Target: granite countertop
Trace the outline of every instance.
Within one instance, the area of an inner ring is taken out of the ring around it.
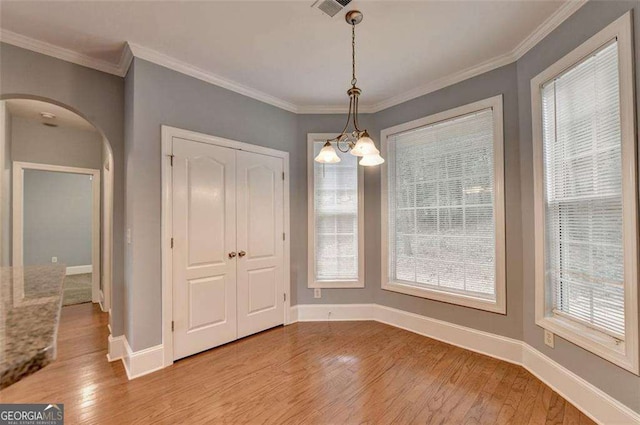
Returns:
[[[0,390],[45,366],[55,360],[56,352],[56,341],[63,295],[63,281],[66,271],[63,265],[46,265],[42,266],[9,267],[0,268]]]

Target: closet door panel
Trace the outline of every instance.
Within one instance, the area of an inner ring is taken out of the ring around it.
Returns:
[[[283,159],[238,150],[237,157],[237,245],[239,253],[238,262],[238,337],[246,336],[282,324],[284,320],[284,282],[283,227],[284,218],[283,201]]]
[[[237,338],[236,317],[236,257],[228,255],[236,251],[236,154],[234,150],[182,139],[173,139],[173,226],[174,246],[173,250],[174,360],[232,341]]]

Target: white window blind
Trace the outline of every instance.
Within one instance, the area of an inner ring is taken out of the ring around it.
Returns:
[[[619,75],[617,42],[612,42],[542,87],[542,97],[545,209],[545,282],[553,299],[553,312],[605,332],[620,339],[624,339],[624,295],[623,218]]]
[[[330,281],[354,281],[359,279],[358,224],[358,157],[337,151],[342,162],[334,164],[321,164],[313,161],[314,173],[314,186],[313,190],[314,202],[315,262],[315,282]],[[313,144],[313,158],[317,155],[325,142],[316,140]]]
[[[489,108],[479,111],[389,136],[388,204],[389,208],[389,276],[391,280],[418,287],[492,300],[496,299],[495,258],[494,174],[494,157],[493,110]]]

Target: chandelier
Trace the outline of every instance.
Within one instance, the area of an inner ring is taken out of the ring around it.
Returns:
[[[358,124],[358,98],[361,93],[361,89],[356,86],[357,82],[356,76],[355,59],[355,26],[362,21],[363,15],[360,11],[352,10],[347,13],[345,17],[347,23],[351,25],[352,29],[352,75],[351,86],[347,92],[349,99],[349,107],[346,124],[340,135],[333,139],[327,140],[320,152],[315,158],[315,161],[321,163],[337,163],[341,161],[334,148],[333,143],[337,149],[344,153],[350,152],[354,156],[362,157],[359,162],[360,165],[367,166],[372,166],[381,164],[385,161],[381,156],[373,141],[366,130],[361,130]],[[353,125],[353,131],[348,132],[350,121]]]

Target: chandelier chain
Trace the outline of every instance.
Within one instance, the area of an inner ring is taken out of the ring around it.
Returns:
[[[341,152],[346,153],[354,147],[357,141],[364,135],[368,137],[366,130],[361,130],[358,122],[359,108],[359,97],[361,90],[357,87],[356,68],[356,51],[355,26],[362,20],[360,12],[354,11],[356,16],[352,17],[347,14],[347,22],[352,26],[352,78],[351,83],[352,87],[348,90],[349,100],[349,105],[346,123],[341,133],[336,137],[327,141],[327,143],[335,142],[337,149]],[[353,124],[354,132],[347,133],[350,124]]]
[[[356,69],[356,59],[355,26],[361,22],[363,17],[361,12],[357,10],[352,10],[345,15],[346,22],[352,26],[352,75],[351,86],[347,91],[349,98],[349,106],[345,125],[341,133],[337,136],[326,141],[322,148],[314,160],[321,164],[341,162],[341,158],[337,155],[336,149],[342,153],[352,152],[351,154],[359,157],[363,157],[359,162],[360,165],[367,166],[372,166],[384,163],[384,159],[379,155],[379,151],[376,147],[374,142],[371,138],[366,129],[361,130],[358,122],[359,108],[359,97],[362,92],[357,86]],[[346,133],[351,123],[354,126],[353,131]]]
[[[356,75],[355,51],[355,23],[352,22],[352,86],[355,87],[357,82]]]

